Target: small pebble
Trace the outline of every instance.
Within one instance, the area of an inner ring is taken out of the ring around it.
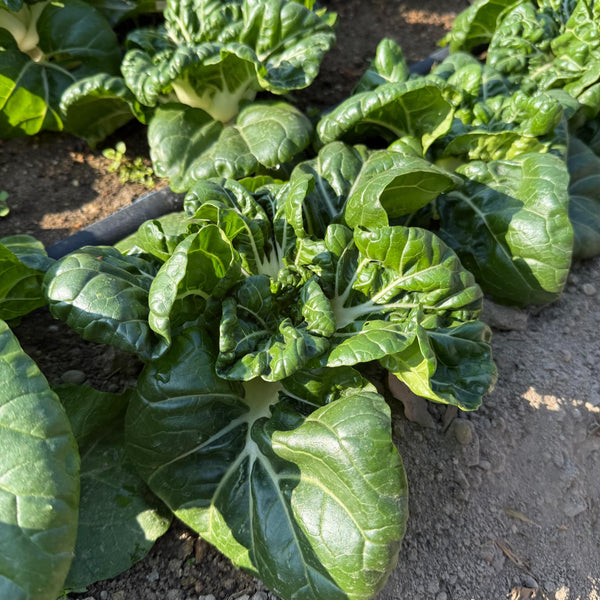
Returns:
[[[100,592],[100,600],[108,600],[108,592],[104,590]]]
[[[592,284],[590,283],[587,283],[583,284],[582,289],[583,293],[588,296],[592,296],[596,295],[597,291],[596,287]]]
[[[491,464],[489,461],[485,460],[480,460],[478,466],[482,469],[486,471],[490,471],[491,469]]]
[[[62,383],[75,384],[82,384],[87,378],[86,374],[80,370],[73,369],[64,372],[61,376]]]
[[[213,594],[209,594],[207,595],[202,595],[198,597],[198,600],[216,600],[214,595]]]
[[[58,324],[52,323],[54,324],[50,324],[47,328],[48,332],[53,333],[58,333],[60,329],[60,327]]]
[[[562,358],[564,362],[569,363],[572,361],[572,353],[568,350],[562,350],[561,352]]]
[[[442,591],[436,596],[435,600],[448,600],[448,596],[446,592]]]
[[[80,183],[79,180],[75,179],[74,178],[71,182],[71,185],[74,187],[79,187]]]
[[[157,570],[155,569],[153,569],[146,577],[146,579],[150,582],[157,581],[160,577],[160,576]]]
[[[455,437],[459,444],[463,446],[467,446],[473,441],[474,435],[474,430],[473,426],[471,422],[465,419],[457,419],[454,423],[454,433]]]
[[[524,586],[531,589],[535,589],[539,588],[539,585],[537,581],[532,577],[526,574],[525,573],[522,577],[522,582],[523,586]]]
[[[112,594],[112,600],[124,600],[126,599],[126,595],[124,591],[118,591]]]
[[[258,591],[252,596],[251,600],[267,600],[267,595],[266,593],[262,591]]]

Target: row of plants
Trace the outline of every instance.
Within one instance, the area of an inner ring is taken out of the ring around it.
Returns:
[[[123,571],[145,555],[175,516],[286,600],[370,599],[382,588],[397,561],[407,517],[407,482],[400,457],[392,442],[390,409],[360,366],[376,360],[420,397],[474,411],[496,380],[489,329],[479,318],[484,294],[506,305],[548,304],[561,294],[573,257],[588,258],[599,252],[597,106],[599,70],[592,68],[600,41],[600,10],[592,0],[478,0],[459,16],[446,40],[452,54],[425,75],[412,75],[396,42],[384,39],[351,96],[326,113],[308,116],[291,103],[262,93],[283,95],[310,84],[334,38],[335,16],[307,1],[267,0],[167,0],[161,25],[129,31],[119,73],[88,69],[90,55],[53,52],[44,25],[60,14],[85,10],[80,0],[65,0],[64,4],[8,4],[0,12],[0,82],[11,78],[8,66],[31,61],[9,89],[39,97],[22,73],[82,69],[75,82],[53,95],[42,118],[28,119],[24,102],[15,118],[16,95],[0,94],[4,134],[29,133],[26,123],[75,132],[94,144],[132,117],[146,124],[154,170],[185,196],[184,211],[142,224],[135,234],[113,247],[89,246],[54,261],[31,236],[16,235],[0,240],[0,400],[2,417],[0,593],[15,599],[53,600],[64,590],[78,590]],[[75,385],[50,387],[33,360],[24,353],[7,323],[43,306],[86,339],[128,351],[143,366],[135,387],[116,394]],[[37,14],[38,50],[24,51],[1,17]]]

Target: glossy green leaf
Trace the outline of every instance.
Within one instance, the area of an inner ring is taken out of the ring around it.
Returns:
[[[105,247],[88,247],[72,253],[59,261],[47,272],[44,281],[44,289],[52,314],[63,321],[87,340],[113,345],[126,351],[135,353],[143,359],[149,358],[161,346],[148,324],[148,293],[157,269],[156,264],[139,257],[121,255],[116,249]]]
[[[468,51],[480,45],[488,44],[496,31],[497,21],[502,12],[521,1],[522,0],[477,0],[459,14],[454,21],[451,32],[442,39],[442,45],[448,44],[451,52]]]
[[[307,234],[322,238],[329,224],[341,221],[349,193],[366,159],[364,149],[349,146],[341,142],[333,142],[321,148],[316,158],[303,162],[296,166],[290,178],[292,183],[308,178],[307,188],[307,194],[289,196],[285,209],[287,219],[293,227],[297,236],[303,237]]]
[[[183,2],[168,2],[165,12],[165,26],[130,36],[129,43],[133,47],[125,56],[122,70],[128,85],[142,103],[152,107],[173,93],[181,103],[204,110],[217,120],[226,123],[234,119],[244,101],[254,99],[257,91],[262,89],[278,94],[308,86],[316,76],[323,56],[332,45],[335,38],[330,18],[311,11],[298,2],[287,1],[263,2],[248,0],[224,3],[211,0],[195,0]]]
[[[209,336],[201,331],[191,329],[175,340],[170,350],[142,374],[137,396],[131,402],[126,419],[129,451],[150,487],[174,510],[175,514],[238,564],[259,576],[274,592],[286,600],[369,599],[381,588],[396,560],[406,520],[406,480],[399,456],[391,443],[389,409],[371,387],[347,389],[343,396],[305,416],[324,401],[326,384],[321,387],[322,398],[310,394],[306,404],[300,396],[303,386],[295,384],[292,399],[286,396],[285,387],[256,380],[243,385],[218,379],[213,370],[215,355]],[[155,375],[167,367],[172,373],[168,381]]]
[[[241,178],[266,169],[275,169],[290,161],[311,142],[312,126],[306,117],[295,108],[280,102],[257,102],[241,110],[234,125],[225,127],[202,110],[170,104],[158,108],[150,122],[148,136],[154,168],[158,175],[168,177],[172,188],[176,191],[187,191],[198,180],[214,176]]]
[[[27,37],[16,39],[5,29],[0,29],[0,44],[3,48],[0,57],[0,137],[37,134],[41,129],[59,130],[63,129],[63,121],[59,111],[60,96],[69,85],[80,79],[101,72],[118,75],[120,56],[116,35],[104,18],[85,2],[78,0],[69,0],[68,5],[45,2],[22,6],[23,19],[37,31],[39,39]]]
[[[142,559],[152,547],[156,539],[166,532],[170,522],[167,510],[151,492],[137,474],[126,454],[123,433],[123,417],[127,407],[128,393],[114,394],[98,391],[88,386],[61,386],[55,390],[68,414],[81,453],[81,490],[77,539],[74,558],[65,583],[67,589],[82,589],[97,581],[114,577]]]
[[[351,227],[375,227],[388,225],[390,219],[410,214],[417,211],[433,200],[440,194],[454,188],[459,179],[447,171],[439,168],[423,158],[405,155],[394,151],[376,151],[369,156],[348,193],[344,215],[346,223]]]
[[[4,321],[0,321],[0,416],[2,431],[2,456],[0,460],[0,475],[2,482],[0,494],[0,597],[13,600],[55,600],[60,594],[73,557],[77,527],[79,492],[79,458],[74,437],[66,415],[57,397],[36,365],[24,352]]]
[[[571,262],[573,233],[568,214],[568,185],[569,177],[565,163],[555,156],[548,154],[523,154],[512,160],[471,163],[457,169],[465,178],[464,188],[441,197],[438,204],[441,222],[440,236],[456,251],[466,268],[473,272],[482,289],[498,301],[519,305],[547,303],[557,298],[564,286]]]
[[[393,39],[385,38],[379,42],[376,50],[376,54],[354,90],[353,93],[359,93],[372,90],[385,83],[394,83],[406,81],[410,75],[410,71],[406,62],[402,51],[399,45]]]
[[[195,234],[185,237],[158,271],[150,287],[148,298],[149,313],[148,322],[152,329],[170,344],[173,327],[188,320],[194,320],[201,316],[210,298],[218,300],[241,278],[240,262],[235,259],[233,248],[219,228],[213,225],[208,225]]]
[[[284,312],[285,303],[279,300],[277,292],[273,293],[270,287],[269,277],[264,276],[253,276],[246,279],[235,291],[234,295],[224,300],[220,329],[219,356],[216,364],[219,376],[229,379],[246,381],[258,377],[271,381],[279,381],[305,366],[313,359],[321,355],[329,346],[328,338],[335,331],[335,322],[329,302],[316,282],[312,280],[303,285],[293,297],[294,304]]]
[[[334,258],[333,289],[330,296],[337,329],[331,338],[331,349],[320,358],[321,363],[330,366],[347,366],[378,359],[418,394],[436,401],[454,404],[468,410],[476,408],[481,402],[481,397],[494,384],[496,371],[492,361],[487,327],[476,320],[481,304],[481,292],[472,275],[463,268],[454,252],[432,233],[415,227],[380,227],[371,231],[355,230],[354,234],[342,225],[329,227],[325,243]],[[457,335],[456,348],[462,338],[461,331],[475,332],[464,345],[468,350],[458,364],[449,344],[436,343],[437,337]],[[465,387],[464,382],[470,380],[479,383],[475,388]]]
[[[42,282],[45,272],[53,262],[47,255],[43,244],[32,237],[27,235],[15,235],[6,237],[0,239],[0,318],[7,320],[19,317],[28,313],[37,308],[46,304],[46,300],[42,292]]]
[[[321,119],[317,127],[317,135],[321,144],[341,140],[351,143],[357,143],[382,138],[389,143],[406,135],[411,135],[421,140],[424,152],[438,138],[446,134],[451,127],[453,115],[453,106],[446,98],[444,87],[439,83],[421,78],[401,83],[390,83],[379,86],[374,90],[357,94],[344,101]]]

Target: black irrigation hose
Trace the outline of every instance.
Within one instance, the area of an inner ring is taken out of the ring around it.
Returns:
[[[183,194],[176,194],[168,188],[152,192],[140,198],[127,207],[123,208],[103,219],[53,244],[47,248],[48,256],[57,259],[86,245],[112,245],[134,232],[143,222],[181,209],[183,205]],[[432,53],[428,58],[411,65],[409,70],[413,73],[424,75],[430,72],[433,65],[442,61],[448,54],[448,50],[445,48]]]
[[[164,188],[141,197],[130,205],[123,208],[103,219],[53,244],[46,249],[49,257],[57,259],[86,245],[112,245],[134,232],[144,221],[156,218],[167,213],[181,210],[183,203],[183,194],[176,194],[168,188]]]

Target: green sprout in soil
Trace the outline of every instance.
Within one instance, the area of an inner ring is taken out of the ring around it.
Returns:
[[[123,141],[119,141],[114,148],[107,148],[102,151],[103,156],[112,161],[107,169],[109,172],[118,174],[121,183],[138,183],[152,189],[155,185],[153,168],[145,163],[143,157],[138,157],[131,159],[126,156],[126,145]]]

